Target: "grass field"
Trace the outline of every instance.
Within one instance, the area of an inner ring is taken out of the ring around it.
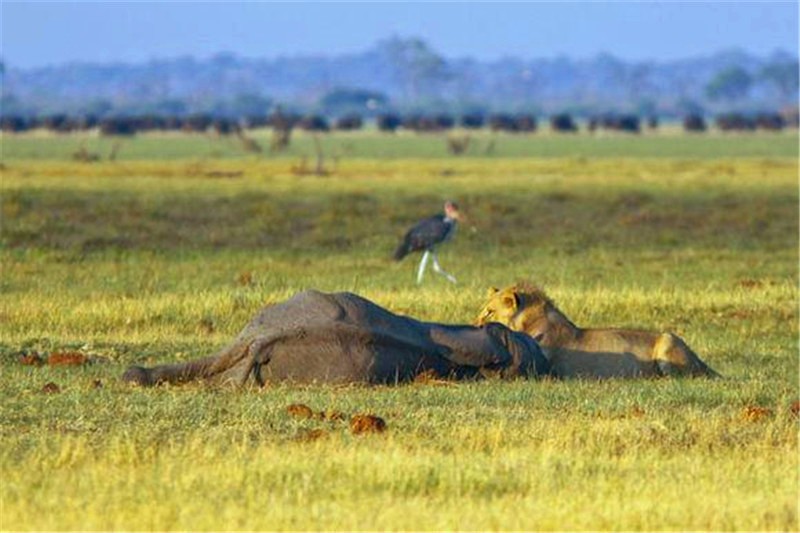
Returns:
[[[798,397],[798,135],[608,138],[608,142],[556,137],[498,142],[494,156],[447,157],[442,139],[423,141],[364,137],[328,176],[298,176],[293,168],[306,143],[281,158],[212,152],[210,139],[146,137],[129,141],[116,162],[82,163],[68,161],[75,138],[3,137],[1,279],[0,284],[0,530],[576,530],[798,530],[798,419],[790,409]],[[669,329],[681,335],[725,380],[494,381],[389,387],[278,386],[262,390],[211,389],[196,385],[148,390],[126,387],[118,379],[126,365],[168,362],[201,356],[226,344],[259,308],[306,288],[355,291],[393,310],[427,320],[466,324],[474,319],[488,287],[507,285],[521,278],[541,283],[575,323]],[[459,278],[457,287],[430,276],[420,288],[414,284],[415,259],[393,264],[389,255],[409,223],[439,208],[444,198],[457,198],[471,219],[440,255],[443,266]],[[384,417],[386,433],[354,436],[345,423],[292,418],[285,409],[292,403]],[[95,357],[97,363],[78,367],[26,366],[18,356],[74,350]],[[59,385],[59,394],[41,391],[49,381]]]
[[[699,158],[732,157],[783,157],[797,153],[798,134],[796,130],[774,133],[722,133],[715,131],[699,134],[685,134],[676,127],[667,127],[637,135],[604,132],[596,133],[555,134],[545,130],[531,134],[494,134],[485,130],[475,132],[455,131],[449,134],[456,137],[470,136],[470,143],[462,158],[594,157]],[[259,159],[290,159],[298,161],[303,157],[313,159],[316,153],[313,135],[300,131],[293,132],[291,145],[286,151],[273,154],[269,151],[271,136],[270,129],[251,131],[247,133],[263,150],[262,155],[248,153],[235,135],[221,137],[213,134],[153,133],[127,138],[110,138],[88,133],[58,135],[45,132],[17,135],[6,135],[3,140],[3,156],[4,160],[33,159],[67,160],[83,146],[87,152],[106,159],[118,143],[117,160],[139,160],[162,159],[174,160]],[[363,131],[322,134],[317,135],[329,166],[335,166],[334,159],[346,161],[353,158],[402,159],[411,158],[452,159],[444,134],[420,134],[401,131],[396,134],[379,133],[368,129]]]

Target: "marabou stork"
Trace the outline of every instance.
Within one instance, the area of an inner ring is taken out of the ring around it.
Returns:
[[[442,269],[438,261],[436,250],[439,245],[451,239],[455,232],[458,220],[463,219],[456,202],[448,201],[444,205],[444,212],[422,220],[412,227],[406,234],[403,240],[394,253],[394,260],[399,261],[409,253],[424,250],[418,269],[417,278],[417,284],[421,283],[428,260],[432,257],[433,261],[433,268],[435,272],[444,276],[452,283],[456,283],[456,278]]]

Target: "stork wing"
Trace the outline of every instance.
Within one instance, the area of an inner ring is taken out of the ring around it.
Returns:
[[[443,241],[448,233],[450,226],[444,222],[444,215],[436,215],[421,221],[411,228],[406,234],[405,241],[409,247],[409,251],[415,251],[427,249]]]

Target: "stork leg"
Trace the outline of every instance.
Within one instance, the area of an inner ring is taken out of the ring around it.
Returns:
[[[425,269],[428,261],[431,254],[429,250],[426,250],[423,254],[421,260],[419,264],[417,276],[417,284],[421,284],[424,274]]]
[[[433,268],[435,272],[446,277],[449,281],[455,284],[457,281],[455,277],[445,271],[439,264],[437,255],[434,251],[432,255],[433,261]]]

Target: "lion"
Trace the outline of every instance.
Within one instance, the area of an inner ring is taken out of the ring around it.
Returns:
[[[528,336],[499,324],[491,324],[481,327],[424,322],[393,313],[360,296],[350,293],[327,293],[307,289],[286,301],[263,308],[244,328],[233,342],[214,355],[183,363],[162,365],[151,368],[132,366],[123,375],[124,382],[144,386],[200,380],[209,383],[243,386],[254,382],[260,386],[275,382],[392,384],[413,381],[417,376],[430,374],[453,379],[535,377],[548,374],[550,368],[538,344]]]
[[[539,343],[550,363],[552,374],[557,377],[601,378],[617,377],[622,378],[667,376],[701,376],[717,378],[721,376],[702,361],[681,338],[674,334],[628,329],[604,328],[581,328],[573,323],[540,288],[526,283],[520,283],[501,290],[490,288],[488,299],[476,321],[476,326],[495,322],[505,325],[513,330],[527,333]]]

